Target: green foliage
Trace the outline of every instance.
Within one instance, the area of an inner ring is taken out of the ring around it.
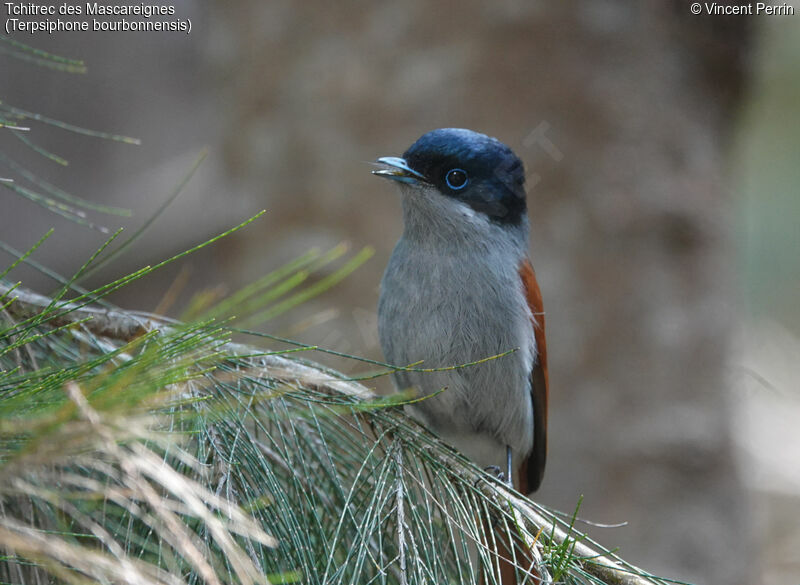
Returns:
[[[88,218],[87,211],[113,215],[130,215],[130,210],[95,204],[72,194],[46,181],[5,152],[0,152],[0,170],[4,167],[6,172],[0,172],[0,186],[34,203],[55,214],[92,229],[105,233],[109,230]],[[87,129],[6,103],[0,93],[0,132],[9,133],[26,147],[52,162],[62,166],[70,164],[66,158],[50,151],[40,145],[31,137],[41,125],[53,126],[66,131],[87,136],[130,144],[139,144],[138,139]],[[86,66],[82,61],[58,56],[27,45],[5,35],[0,35],[0,61],[4,57],[17,59],[65,73],[78,74],[86,73]]]
[[[40,66],[48,67],[53,69],[70,73],[86,73],[86,67],[84,62],[80,60],[65,58],[30,46],[5,35],[0,35],[0,54],[4,54],[20,60],[27,61]]]
[[[530,562],[516,553],[538,533],[546,562],[563,583],[627,582],[599,579],[609,561],[580,550],[574,525],[511,493],[407,417],[398,406],[402,399],[382,400],[348,378],[292,357],[295,351],[316,349],[308,346],[266,350],[230,342],[230,326],[213,318],[230,315],[238,306],[259,315],[261,302],[276,306],[320,292],[314,283],[298,291],[297,270],[317,270],[339,255],[311,252],[207,310],[205,317],[192,323],[167,322],[161,318],[95,309],[88,303],[182,255],[66,301],[69,284],[91,267],[89,262],[50,300],[11,285],[3,284],[0,338],[0,552],[0,581],[14,583],[55,582],[255,583],[496,583],[497,552],[512,541],[521,582],[531,583]],[[382,371],[361,377],[367,379],[396,370],[391,366],[367,360]],[[453,367],[482,367],[479,363]]]

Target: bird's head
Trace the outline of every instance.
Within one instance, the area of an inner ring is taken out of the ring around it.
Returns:
[[[432,131],[423,135],[401,157],[382,157],[376,162],[383,167],[372,172],[376,175],[399,182],[405,196],[406,208],[411,207],[413,216],[427,218],[433,224],[473,224],[483,222],[497,226],[512,227],[525,223],[526,207],[523,164],[511,149],[496,139],[467,129],[446,128]]]

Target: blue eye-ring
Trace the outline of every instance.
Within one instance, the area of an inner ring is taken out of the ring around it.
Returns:
[[[466,171],[456,168],[447,172],[445,180],[449,188],[453,190],[462,190],[468,183],[468,177]]]

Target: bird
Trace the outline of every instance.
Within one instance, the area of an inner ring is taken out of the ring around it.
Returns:
[[[379,340],[386,359],[395,366],[422,365],[397,369],[392,375],[398,390],[414,389],[423,398],[405,406],[411,415],[484,469],[504,469],[503,478],[523,495],[538,490],[543,478],[547,447],[548,373],[542,295],[528,254],[529,234],[523,161],[506,145],[492,137],[465,128],[440,128],[424,134],[399,157],[378,157],[374,174],[400,185],[404,232],[394,248],[381,281],[378,308]],[[495,356],[501,356],[475,365],[463,366]]]

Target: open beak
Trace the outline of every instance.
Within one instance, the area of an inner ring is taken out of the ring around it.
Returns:
[[[427,182],[424,176],[420,173],[410,168],[405,159],[397,157],[381,157],[375,162],[385,167],[372,171],[373,174],[389,179],[405,183],[414,184],[420,182]]]

